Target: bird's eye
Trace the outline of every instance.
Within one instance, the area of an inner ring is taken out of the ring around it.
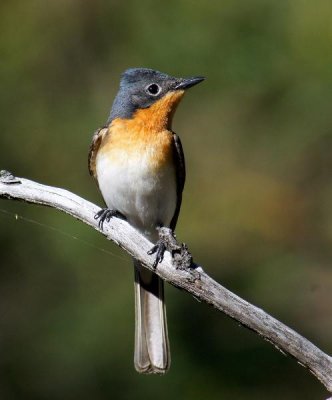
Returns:
[[[153,83],[153,84],[148,85],[146,89],[147,92],[151,95],[155,96],[159,94],[161,90],[161,87],[157,84]]]

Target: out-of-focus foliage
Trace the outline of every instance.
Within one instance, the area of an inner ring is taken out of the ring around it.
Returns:
[[[122,70],[134,66],[147,66],[180,76],[203,74],[209,79],[188,93],[175,118],[173,129],[181,135],[187,160],[188,176],[177,236],[188,243],[196,259],[219,281],[304,334],[328,352],[332,352],[332,306],[331,302],[332,270],[332,155],[332,2],[324,0],[312,2],[302,0],[274,1],[251,0],[194,2],[185,0],[153,1],[51,0],[13,1],[3,0],[0,4],[0,50],[1,108],[0,167],[41,182],[64,187],[102,205],[102,200],[87,170],[87,153],[93,131],[105,122]],[[0,201],[0,395],[1,399],[166,399],[309,399],[326,397],[326,393],[310,374],[252,333],[172,287],[167,287],[168,313],[173,365],[166,377],[140,376],[133,369],[133,275],[130,258],[91,229],[53,210],[6,201]]]

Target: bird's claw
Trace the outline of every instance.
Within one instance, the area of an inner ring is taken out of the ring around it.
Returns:
[[[110,221],[112,217],[118,217],[123,218],[123,216],[119,211],[107,208],[103,208],[95,214],[94,218],[95,220],[99,220],[98,225],[101,230],[103,230],[104,223],[105,221],[108,222]]]
[[[154,262],[153,265],[154,270],[160,262],[161,263],[163,261],[165,250],[166,252],[166,246],[165,242],[161,239],[159,239],[157,243],[148,251],[148,255],[151,255],[156,253],[156,257]]]
[[[184,243],[178,243],[175,235],[173,231],[169,228],[161,226],[157,228],[159,236],[159,240],[157,242],[150,250],[147,254],[151,255],[156,253],[156,257],[152,267],[156,268],[158,264],[162,262],[164,257],[164,254],[166,250],[170,252],[172,256],[172,261],[174,266],[178,269],[185,269],[193,267],[193,262],[192,257],[187,247]]]

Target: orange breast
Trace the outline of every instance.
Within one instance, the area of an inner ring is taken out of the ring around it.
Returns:
[[[172,133],[166,130],[154,132],[144,129],[144,126],[135,126],[134,120],[120,120],[115,119],[112,124],[107,135],[104,139],[99,150],[99,156],[105,156],[113,161],[113,163],[126,163],[130,159],[137,159],[141,158],[148,162],[152,170],[157,171],[165,165],[169,163],[173,162],[173,140]]]

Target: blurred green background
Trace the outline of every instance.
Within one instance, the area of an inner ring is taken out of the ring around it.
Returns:
[[[204,75],[209,79],[190,91],[178,110],[173,127],[181,136],[185,151],[188,175],[177,233],[179,239],[188,243],[196,261],[204,265],[206,271],[227,287],[296,329],[328,353],[332,353],[332,249],[332,111],[332,3],[327,0],[308,1],[302,0],[283,1],[241,0],[205,1],[171,0],[167,2],[98,0],[19,1],[2,0],[0,4],[0,111],[0,167],[40,182],[66,188],[101,205],[101,197],[87,169],[87,155],[93,131],[104,124],[117,89],[120,73],[128,67],[139,66],[151,67],[178,76]],[[2,200],[0,204],[0,399],[162,399],[323,399],[328,395],[311,374],[258,337],[206,305],[170,286],[166,288],[172,357],[172,370],[164,377],[138,375],[133,368],[134,315],[133,274],[130,258],[95,231],[67,216],[50,209]]]

